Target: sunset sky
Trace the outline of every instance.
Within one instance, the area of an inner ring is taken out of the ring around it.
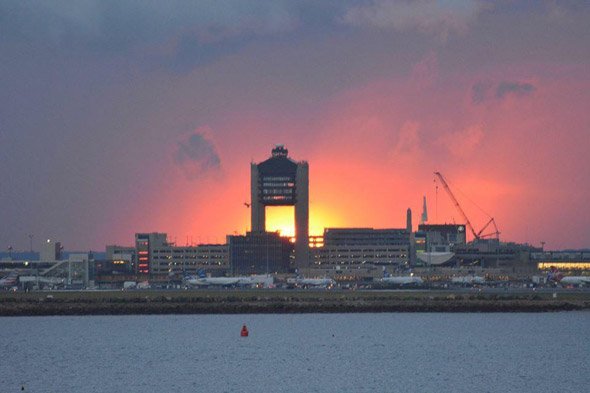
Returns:
[[[576,1],[331,0],[275,1],[126,1],[122,0],[36,1],[5,0],[0,5],[0,247],[28,250],[30,233],[36,250],[47,237],[61,241],[67,250],[103,250],[106,244],[132,244],[134,232],[166,232],[176,244],[225,242],[225,235],[249,230],[249,164],[267,159],[274,144],[285,144],[292,158],[310,162],[310,233],[319,235],[325,227],[404,227],[406,208],[411,207],[417,226],[423,195],[427,196],[430,223],[462,222],[442,187],[436,192],[433,171],[442,172],[477,230],[493,215],[504,240],[539,244],[544,240],[548,249],[590,247],[590,2]],[[292,225],[291,209],[270,212],[276,229]]]

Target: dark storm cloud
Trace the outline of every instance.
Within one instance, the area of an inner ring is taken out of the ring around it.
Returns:
[[[353,1],[341,1],[327,0],[320,3],[308,0],[295,3],[287,0],[268,1],[262,0],[243,1],[239,0],[204,0],[196,1],[180,0],[158,1],[86,0],[75,1],[57,0],[46,2],[26,2],[18,0],[0,1],[0,43],[25,43],[32,48],[36,46],[77,55],[123,56],[139,64],[145,70],[166,70],[175,73],[185,73],[199,66],[208,64],[226,56],[237,52],[253,41],[278,36],[288,39],[292,33],[304,31],[316,31],[333,27],[336,16],[342,14]]]
[[[138,58],[139,62],[156,57],[154,62],[173,71],[206,63],[215,58],[234,52],[252,39],[261,36],[285,33],[294,30],[298,24],[298,13],[285,1],[272,2],[258,1],[245,2],[237,0],[199,1],[170,0],[165,2],[155,1],[84,0],[73,2],[59,0],[35,3],[9,0],[0,2],[0,42],[24,42],[74,53],[115,54],[131,54],[135,51],[145,53]],[[149,57],[150,50],[159,56]]]
[[[175,161],[182,169],[188,179],[194,180],[203,176],[213,170],[219,169],[221,165],[221,161],[214,145],[204,134],[196,132],[190,135],[184,140],[178,142],[175,154]]]
[[[536,90],[536,87],[530,83],[525,83],[508,81],[504,81],[499,83],[496,89],[496,98],[501,99],[505,98],[508,95],[524,96],[528,95],[532,93]]]
[[[512,95],[519,97],[523,97],[532,94],[537,88],[532,84],[527,82],[509,81],[502,81],[497,84],[489,81],[479,81],[473,85],[471,90],[472,102],[476,104],[480,104],[486,101],[495,99],[500,100],[505,99],[507,96]]]
[[[226,40],[223,44],[202,42],[195,36],[190,33],[179,38],[172,55],[156,56],[151,56],[145,57],[149,62],[157,67],[163,68],[173,72],[182,74],[190,71],[197,67],[209,64],[222,57],[236,52],[252,38],[248,37],[237,37]]]
[[[480,1],[476,0],[439,1],[433,0],[407,1],[379,0],[374,0],[370,2],[362,2],[349,8],[340,20],[344,23],[352,26],[363,27],[370,27],[382,29],[392,29],[398,31],[417,31],[431,35],[439,36],[445,41],[451,33],[463,33],[468,30],[470,25],[473,24],[484,7]]]

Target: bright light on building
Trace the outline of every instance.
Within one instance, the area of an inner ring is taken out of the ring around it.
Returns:
[[[541,262],[537,265],[539,270],[548,270],[554,267],[560,270],[590,270],[590,262]]]

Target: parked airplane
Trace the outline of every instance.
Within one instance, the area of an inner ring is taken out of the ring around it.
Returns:
[[[198,276],[189,276],[185,277],[185,283],[190,285],[197,286],[228,286],[237,285],[240,279],[239,277],[207,277],[203,270],[200,270],[197,272]]]
[[[384,269],[383,272],[383,276],[381,280],[382,283],[389,284],[404,286],[417,286],[425,284],[421,277],[412,275],[402,276],[393,276]]]
[[[274,283],[274,277],[271,275],[253,275],[251,276],[246,276],[238,277],[238,285],[242,286],[261,287],[268,288],[273,287]]]
[[[464,276],[452,277],[451,282],[451,283],[455,284],[468,285],[485,284],[485,278],[480,276],[470,275],[466,276]]]
[[[327,278],[305,278],[297,276],[296,278],[291,278],[287,279],[287,284],[290,285],[300,287],[321,287],[330,288],[336,285],[335,279]]]
[[[5,276],[4,278],[0,279],[0,288],[11,288],[17,285],[19,276],[17,272],[12,272]]]
[[[560,281],[561,284],[572,285],[581,285],[590,284],[590,277],[584,276],[564,276]]]
[[[185,283],[194,286],[240,286],[263,287],[268,288],[273,286],[274,282],[274,278],[270,275],[254,275],[248,276],[226,277],[208,277],[202,269],[197,272],[199,276],[189,276],[185,277]]]
[[[563,285],[585,285],[590,284],[590,276],[564,276],[556,267],[552,266],[550,271],[547,276],[547,281],[549,282],[553,281],[553,282],[562,284]]]
[[[125,281],[123,284],[123,290],[135,289],[137,285],[137,282],[133,281]]]
[[[151,285],[150,285],[149,281],[141,281],[143,282],[138,282],[136,286],[137,289],[151,289]]]

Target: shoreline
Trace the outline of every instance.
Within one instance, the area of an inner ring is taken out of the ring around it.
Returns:
[[[555,299],[552,293],[487,293],[427,291],[408,292],[402,291],[381,292],[371,291],[356,292],[330,291],[272,291],[258,290],[246,291],[224,290],[174,291],[148,291],[105,291],[6,293],[0,293],[0,316],[119,315],[213,314],[332,313],[424,312],[444,312],[451,313],[464,312],[477,313],[500,312],[548,312],[590,310],[590,292],[560,292]]]

